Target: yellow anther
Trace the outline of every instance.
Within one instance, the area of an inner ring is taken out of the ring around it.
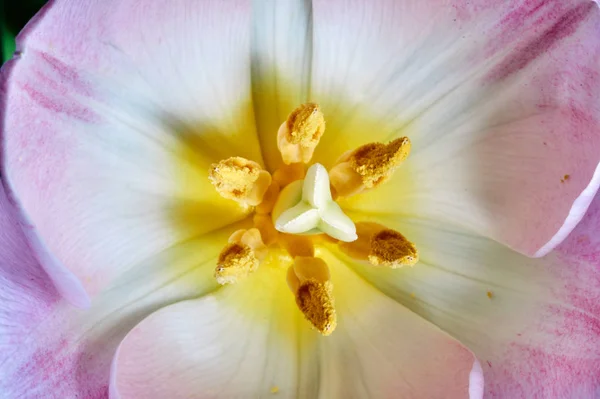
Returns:
[[[259,164],[241,157],[231,157],[212,165],[209,174],[209,179],[221,196],[225,198],[235,200],[242,204],[254,206],[259,205],[271,183],[271,177],[269,173],[261,168]]]
[[[312,103],[308,103],[300,106],[293,111],[288,117],[287,121],[283,123],[279,129],[277,136],[278,147],[282,155],[283,161],[286,164],[301,162],[305,163],[309,162],[319,141],[325,130],[325,119],[317,104]]]
[[[406,159],[410,152],[410,140],[406,137],[402,137],[391,142],[386,145],[382,143],[372,143],[364,145],[353,151],[345,153],[336,163],[329,173],[332,185],[339,196],[348,196],[356,194],[368,189],[378,186],[387,180],[398,166]]]
[[[336,327],[337,323],[336,312],[334,306],[333,289],[333,285],[330,280],[329,271],[326,264],[322,259],[311,257],[302,257],[300,256],[295,258],[294,265],[288,270],[287,281],[290,288],[295,296],[297,306],[311,324],[325,336],[330,335]]]
[[[292,163],[288,165],[282,165],[279,169],[274,172],[273,176],[273,180],[279,183],[280,187],[284,187],[293,182],[294,181],[304,179],[306,173],[306,169],[305,164],[301,163]]]
[[[280,233],[276,230],[273,224],[272,219],[270,215],[262,214],[255,214],[253,218],[254,225],[260,232],[263,241],[266,246],[270,245],[276,242]]]
[[[339,247],[342,251],[354,259],[369,261],[372,265],[379,266],[384,266],[392,268],[398,268],[404,266],[412,266],[416,264],[419,258],[417,249],[414,244],[407,240],[403,235],[396,231],[376,223],[364,222],[356,223],[358,239],[353,242],[340,242]]]
[[[263,197],[262,201],[255,209],[256,213],[261,214],[267,214],[271,212],[280,192],[280,186],[277,181],[273,180],[269,186]]]
[[[266,255],[267,248],[262,241],[260,233],[256,227],[248,230],[239,230],[235,232],[230,236],[229,243],[220,253],[215,271],[215,278],[219,284],[232,284],[247,276],[258,268],[260,262]]]

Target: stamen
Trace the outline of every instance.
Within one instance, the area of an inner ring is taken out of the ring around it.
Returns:
[[[372,265],[379,266],[384,266],[392,268],[398,268],[404,266],[413,266],[417,263],[419,258],[418,251],[414,244],[407,240],[403,235],[396,231],[376,223],[364,222],[356,223],[358,239],[352,243],[339,242],[339,248],[349,256],[355,259],[369,261]]]
[[[293,257],[301,256],[304,257],[314,257],[314,245],[313,241],[310,236],[306,236],[289,234],[283,234],[283,233],[279,235],[279,242],[284,249]]]
[[[300,106],[293,111],[288,117],[287,121],[280,126],[277,137],[278,148],[282,155],[283,161],[286,164],[301,162],[305,163],[309,162],[319,141],[325,130],[325,119],[317,104],[312,103],[308,103]]]
[[[230,236],[229,243],[220,253],[215,271],[215,278],[219,284],[232,284],[247,276],[258,268],[260,262],[266,255],[267,250],[261,238],[260,232],[255,228],[247,230],[239,230],[235,232]]]
[[[334,306],[333,289],[333,285],[330,280],[329,270],[325,262],[321,258],[307,257],[296,257],[294,264],[288,271],[287,281],[290,288],[295,296],[297,305],[308,321],[325,336],[329,335],[335,330],[337,323],[336,312]]]
[[[209,179],[221,196],[225,198],[234,200],[245,205],[255,206],[261,203],[264,195],[271,183],[271,177],[269,173],[261,168],[259,164],[241,157],[231,157],[212,165],[209,174]]]
[[[330,171],[330,175],[331,183],[334,188],[337,195],[342,196],[351,196],[380,185],[389,179],[396,168],[406,159],[409,154],[411,145],[408,137],[402,137],[391,142],[386,145],[382,143],[372,143],[364,145],[351,152],[347,152],[339,158],[335,165]]]
[[[271,212],[274,206],[279,194],[280,190],[280,184],[276,181],[272,181],[270,185],[264,195],[261,203],[255,209],[256,213],[261,214],[267,214]]]
[[[265,245],[270,245],[274,243],[278,240],[279,233],[274,226],[270,215],[262,214],[255,214],[253,218],[254,225],[260,232],[260,234]]]
[[[282,165],[279,169],[274,172],[273,176],[273,180],[279,183],[280,187],[284,187],[293,182],[304,178],[306,171],[305,164],[301,163],[292,163],[288,165]]]

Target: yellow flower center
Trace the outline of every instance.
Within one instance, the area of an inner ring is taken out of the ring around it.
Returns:
[[[231,157],[211,166],[208,178],[222,197],[236,201],[246,207],[252,207],[254,228],[234,231],[219,257],[214,276],[219,284],[233,284],[257,270],[271,248],[283,248],[293,260],[288,270],[287,282],[299,309],[313,326],[324,335],[330,335],[337,325],[332,282],[327,264],[315,255],[315,245],[324,240],[335,243],[342,252],[359,261],[367,262],[374,266],[395,268],[415,265],[418,260],[418,252],[415,246],[400,233],[375,223],[367,222],[354,223],[336,202],[337,198],[355,195],[374,188],[385,182],[407,157],[410,151],[410,140],[404,136],[389,143],[369,143],[343,154],[328,171],[318,163],[308,165],[325,130],[325,119],[317,104],[309,103],[296,108],[282,124],[277,133],[277,143],[284,165],[271,174],[255,162],[239,157]]]

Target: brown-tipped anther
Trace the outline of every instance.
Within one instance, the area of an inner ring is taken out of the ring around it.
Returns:
[[[385,229],[374,235],[371,239],[371,251],[368,258],[370,263],[377,266],[387,266],[392,268],[396,268],[404,266],[413,266],[417,263],[419,258],[417,249],[414,244],[409,241],[401,234],[395,230]]]
[[[303,163],[292,163],[288,165],[283,165],[273,173],[273,180],[277,182],[280,186],[282,188],[286,186],[294,181],[304,179],[306,172],[306,165]]]
[[[215,278],[219,284],[232,284],[246,277],[257,269],[261,261],[266,255],[267,250],[261,238],[260,233],[256,227],[248,230],[239,230],[235,232],[230,236],[228,245],[220,252],[215,271]]]
[[[314,257],[314,246],[313,241],[310,236],[279,233],[279,243],[292,257],[296,257],[300,256],[305,257]]]
[[[261,237],[265,245],[270,245],[276,242],[280,233],[276,230],[273,224],[272,219],[270,215],[262,214],[255,214],[253,218],[254,226],[260,231]]]
[[[288,164],[299,162],[308,163],[325,130],[325,119],[317,104],[311,103],[307,103],[298,107],[289,115],[287,120],[280,126],[277,137],[278,148],[282,155],[283,163]]]
[[[263,197],[262,202],[257,206],[256,206],[255,210],[257,214],[267,214],[271,212],[280,192],[280,187],[279,183],[273,180],[269,186]]]
[[[212,165],[209,172],[209,179],[220,195],[225,198],[234,200],[242,204],[253,206],[259,205],[262,201],[264,196],[272,181],[270,174],[262,169],[259,164],[241,157],[231,157]]]
[[[368,261],[373,265],[394,268],[398,268],[404,266],[414,266],[418,261],[419,257],[417,248],[400,233],[377,223],[363,222],[358,222],[356,226],[358,238],[356,241],[347,243],[343,242],[339,242],[339,248],[346,254],[354,259]]]
[[[331,334],[335,329],[337,325],[337,321],[336,312],[334,306],[334,299],[332,294],[333,286],[331,282],[321,283],[311,279],[301,283],[296,293],[296,304],[305,317],[322,335],[327,336]]]
[[[295,296],[297,306],[311,324],[325,336],[330,335],[336,327],[337,323],[336,313],[334,305],[333,286],[330,280],[329,270],[325,262],[321,258],[307,257],[296,257],[293,266],[288,269],[287,280],[288,285]]]
[[[410,141],[406,136],[395,140],[387,144],[379,143],[371,143],[364,145],[353,151],[343,155],[329,173],[332,185],[335,189],[337,194],[342,197],[357,194],[367,189],[373,188],[383,183],[390,178],[394,171],[409,155],[411,146]]]

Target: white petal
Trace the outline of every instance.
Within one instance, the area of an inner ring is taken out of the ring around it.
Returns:
[[[85,398],[106,398],[111,361],[118,345],[125,335],[148,314],[173,303],[197,297],[215,290],[217,286],[213,276],[217,255],[231,233],[229,228],[206,236],[184,242],[151,258],[119,277],[102,293],[94,298],[89,309],[82,312],[63,300],[54,302],[43,302],[39,292],[22,287],[22,297],[30,306],[38,305],[37,311],[29,311],[32,320],[23,320],[23,308],[5,306],[8,302],[2,301],[0,309],[20,330],[20,336],[0,351],[0,396],[8,398],[31,398],[38,397],[46,399]],[[44,317],[34,316],[40,310]],[[5,271],[5,265],[0,262],[0,267]]]
[[[211,162],[237,154],[260,162],[260,152],[254,128],[250,97],[250,9],[242,2],[227,4],[215,1],[159,0],[141,7],[139,1],[51,1],[18,38],[18,57],[3,68],[2,83],[5,88],[2,138],[4,183],[18,202],[30,241],[43,265],[63,295],[83,307],[119,274],[177,243],[243,218],[243,210],[218,196],[206,177]]]
[[[255,397],[315,397],[318,369],[314,367],[317,361],[317,352],[313,349],[317,333],[309,330],[308,323],[302,324],[292,296],[285,283],[285,275],[282,270],[264,264],[257,272],[244,281],[204,298],[180,303],[163,309],[144,320],[128,334],[117,351],[112,371],[111,388],[111,399],[145,398],[169,399]]]
[[[353,272],[344,264],[330,254],[322,254],[331,269],[338,316],[338,327],[331,336],[319,341],[321,361],[320,395],[324,398],[347,398],[354,397],[377,398],[466,398],[473,392],[472,399],[481,398],[480,382],[481,374],[477,369],[477,361],[470,350],[435,326],[381,293]]]
[[[388,219],[374,219],[401,232],[415,243],[420,253],[420,261],[414,267],[392,270],[377,268],[355,262],[353,267],[368,281],[387,295],[442,328],[474,351],[481,363],[486,378],[486,397],[495,398],[534,397],[571,398],[593,398],[600,388],[597,377],[600,366],[600,340],[598,296],[600,284],[596,259],[599,255],[597,238],[600,201],[596,201],[594,216],[584,232],[575,235],[564,244],[565,250],[540,259],[530,259],[492,241],[443,224],[408,219],[401,223]]]
[[[275,138],[279,127],[296,107],[307,102],[310,84],[312,49],[312,4],[308,1],[300,0],[283,1],[277,0],[253,1],[253,19],[251,44],[252,52],[252,70],[253,102],[258,134],[265,161],[270,168],[274,169],[282,164]]]
[[[324,134],[313,159],[329,167],[335,156],[365,143],[409,136],[412,144],[411,154],[391,181],[369,194],[355,198],[354,208],[380,214],[406,214],[456,224],[501,242],[527,255],[541,256],[558,244],[579,221],[600,184],[600,117],[600,81],[594,71],[598,70],[600,11],[597,2],[585,0],[555,1],[488,2],[453,0],[441,2],[421,1],[370,1],[314,0],[314,53],[311,92],[313,101],[319,102],[327,118],[327,130],[338,134]]]

